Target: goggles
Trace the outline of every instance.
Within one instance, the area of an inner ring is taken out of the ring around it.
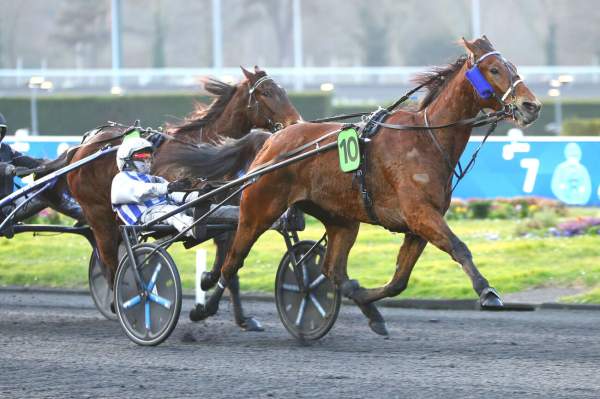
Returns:
[[[135,160],[144,160],[151,159],[153,155],[151,152],[140,152],[132,155],[132,159]]]

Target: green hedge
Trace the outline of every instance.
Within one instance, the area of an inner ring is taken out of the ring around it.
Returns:
[[[562,111],[562,116],[564,121],[575,118],[597,118],[600,114],[600,99],[571,100],[567,99],[562,101],[561,107]],[[539,118],[532,126],[527,129],[527,134],[546,134],[545,129],[546,125],[554,122],[555,118],[555,101],[548,99],[542,99],[543,107]]]
[[[167,122],[175,122],[192,111],[195,102],[208,103],[212,100],[208,97],[191,94],[149,94],[145,95],[104,96],[90,95],[77,96],[71,95],[55,95],[40,97],[38,101],[38,125],[41,133],[51,135],[79,135],[90,129],[103,124],[109,120],[129,124],[137,119],[141,120],[144,126],[160,126]],[[331,114],[331,98],[329,94],[315,93],[290,94],[291,100],[306,120]],[[0,110],[7,118],[11,132],[18,128],[30,126],[30,97],[13,97],[11,98],[0,98]]]
[[[575,118],[597,118],[600,114],[600,99],[582,100],[562,100],[561,106],[564,120]],[[555,103],[551,100],[542,100],[543,106],[538,120],[524,131],[526,135],[548,135],[545,129],[546,125],[554,122],[555,116]],[[364,103],[363,105],[358,104],[346,105],[343,104],[332,106],[332,115],[363,111],[375,110],[378,106]],[[494,135],[504,135],[511,128],[515,126],[511,123],[507,122],[503,122],[498,125]],[[475,133],[483,134],[485,132],[484,128],[478,128]],[[594,134],[594,132],[584,134]],[[388,104],[382,104],[383,107]]]
[[[305,120],[310,120],[326,116],[331,115],[332,111],[332,99],[330,94],[319,92],[306,92],[302,93],[293,93],[289,94],[291,101]]]
[[[169,121],[176,121],[192,111],[194,102],[210,102],[209,97],[188,93],[181,94],[153,94],[117,96],[95,95],[76,96],[72,95],[54,95],[41,97],[38,101],[39,129],[43,134],[68,135],[80,134],[109,120],[117,121],[128,124],[139,118],[145,126],[159,126]],[[340,104],[332,105],[332,98],[330,94],[319,92],[289,93],[291,100],[306,121],[322,117],[377,109],[377,105],[371,103],[357,104]],[[11,130],[30,126],[30,102],[29,97],[0,98],[0,111],[7,117]],[[563,100],[562,104],[563,118],[567,121],[574,118],[597,118],[600,114],[600,99],[596,100]],[[546,135],[545,126],[554,121],[554,102],[545,99],[539,119],[525,132],[530,135]],[[509,123],[501,123],[494,134],[505,134],[513,125]],[[476,132],[483,133],[481,128]],[[591,131],[585,134],[594,134]],[[387,102],[380,105],[386,106]]]
[[[562,130],[562,135],[569,136],[586,136],[593,135],[597,136],[600,135],[600,118],[572,118],[567,120],[563,123]]]

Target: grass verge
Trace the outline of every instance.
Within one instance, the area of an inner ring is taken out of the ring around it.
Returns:
[[[600,282],[600,237],[582,236],[567,238],[521,238],[513,236],[519,221],[509,220],[464,220],[449,222],[455,233],[468,245],[481,272],[501,292],[517,292],[528,288],[548,286],[586,286],[593,289],[588,293],[565,299],[577,302],[600,302],[600,288],[594,289]],[[50,237],[34,237],[30,234],[22,234],[10,240],[0,239],[0,285],[67,287],[87,287],[87,266],[91,250],[85,240],[76,236],[63,235]],[[396,256],[402,241],[402,234],[392,234],[381,228],[363,224],[356,244],[351,251],[348,270],[351,277],[357,279],[365,286],[371,287],[385,284],[394,273]],[[448,255],[429,245],[413,271],[409,286],[401,297],[424,298],[475,298],[469,279]],[[270,231],[261,237],[251,252],[241,272],[242,290],[256,292],[272,292],[276,268],[286,249],[283,240],[276,232]],[[178,243],[169,250],[178,265],[185,289],[192,289],[194,284],[194,251],[185,249]],[[301,239],[318,239],[325,229],[317,222],[309,222],[306,231],[301,233]],[[207,249],[209,262],[214,258],[214,246],[209,242],[198,247]],[[590,210],[581,210],[574,213],[589,214]]]

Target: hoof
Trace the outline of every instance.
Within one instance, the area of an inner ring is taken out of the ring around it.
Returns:
[[[203,291],[207,291],[214,287],[216,285],[217,281],[214,280],[211,272],[203,272],[201,276],[201,288]]]
[[[369,327],[370,327],[372,331],[379,335],[387,337],[389,336],[389,333],[387,329],[386,323],[383,321],[370,321],[369,323]]]
[[[196,322],[203,320],[204,320],[210,316],[212,315],[207,312],[207,311],[205,307],[201,304],[197,304],[196,307],[191,310],[189,314],[189,317],[191,321]]]
[[[483,290],[480,296],[480,304],[482,310],[499,310],[503,309],[504,305],[498,293],[494,288],[488,287]]]
[[[252,317],[247,317],[241,322],[237,322],[238,326],[244,331],[256,332],[260,332],[264,331],[264,329],[259,321],[255,319]]]
[[[348,280],[343,283],[342,283],[340,288],[341,290],[342,295],[350,299],[353,299],[354,294],[355,296],[356,291],[360,289],[360,285],[357,280]]]

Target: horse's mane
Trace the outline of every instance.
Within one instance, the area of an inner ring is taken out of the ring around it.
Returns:
[[[223,112],[225,108],[232,98],[237,90],[237,86],[228,84],[224,82],[210,78],[205,84],[204,89],[215,97],[212,103],[207,107],[202,104],[196,104],[193,112],[188,115],[182,123],[168,126],[171,130],[171,134],[175,135],[182,133],[199,130],[203,127],[215,121]]]
[[[414,83],[419,84],[425,84],[425,88],[427,89],[427,93],[420,103],[418,109],[418,110],[422,110],[432,103],[447,85],[452,78],[462,67],[468,59],[468,55],[462,55],[454,62],[444,66],[434,67],[428,71],[417,75],[413,80]],[[479,38],[474,41],[473,45],[477,47],[484,52],[489,52],[495,50],[485,35],[483,39]]]
[[[418,110],[422,110],[432,103],[443,90],[456,72],[460,70],[468,58],[467,55],[462,55],[453,63],[443,66],[434,67],[430,70],[417,75],[412,81],[416,84],[425,84],[426,94],[419,104]]]

